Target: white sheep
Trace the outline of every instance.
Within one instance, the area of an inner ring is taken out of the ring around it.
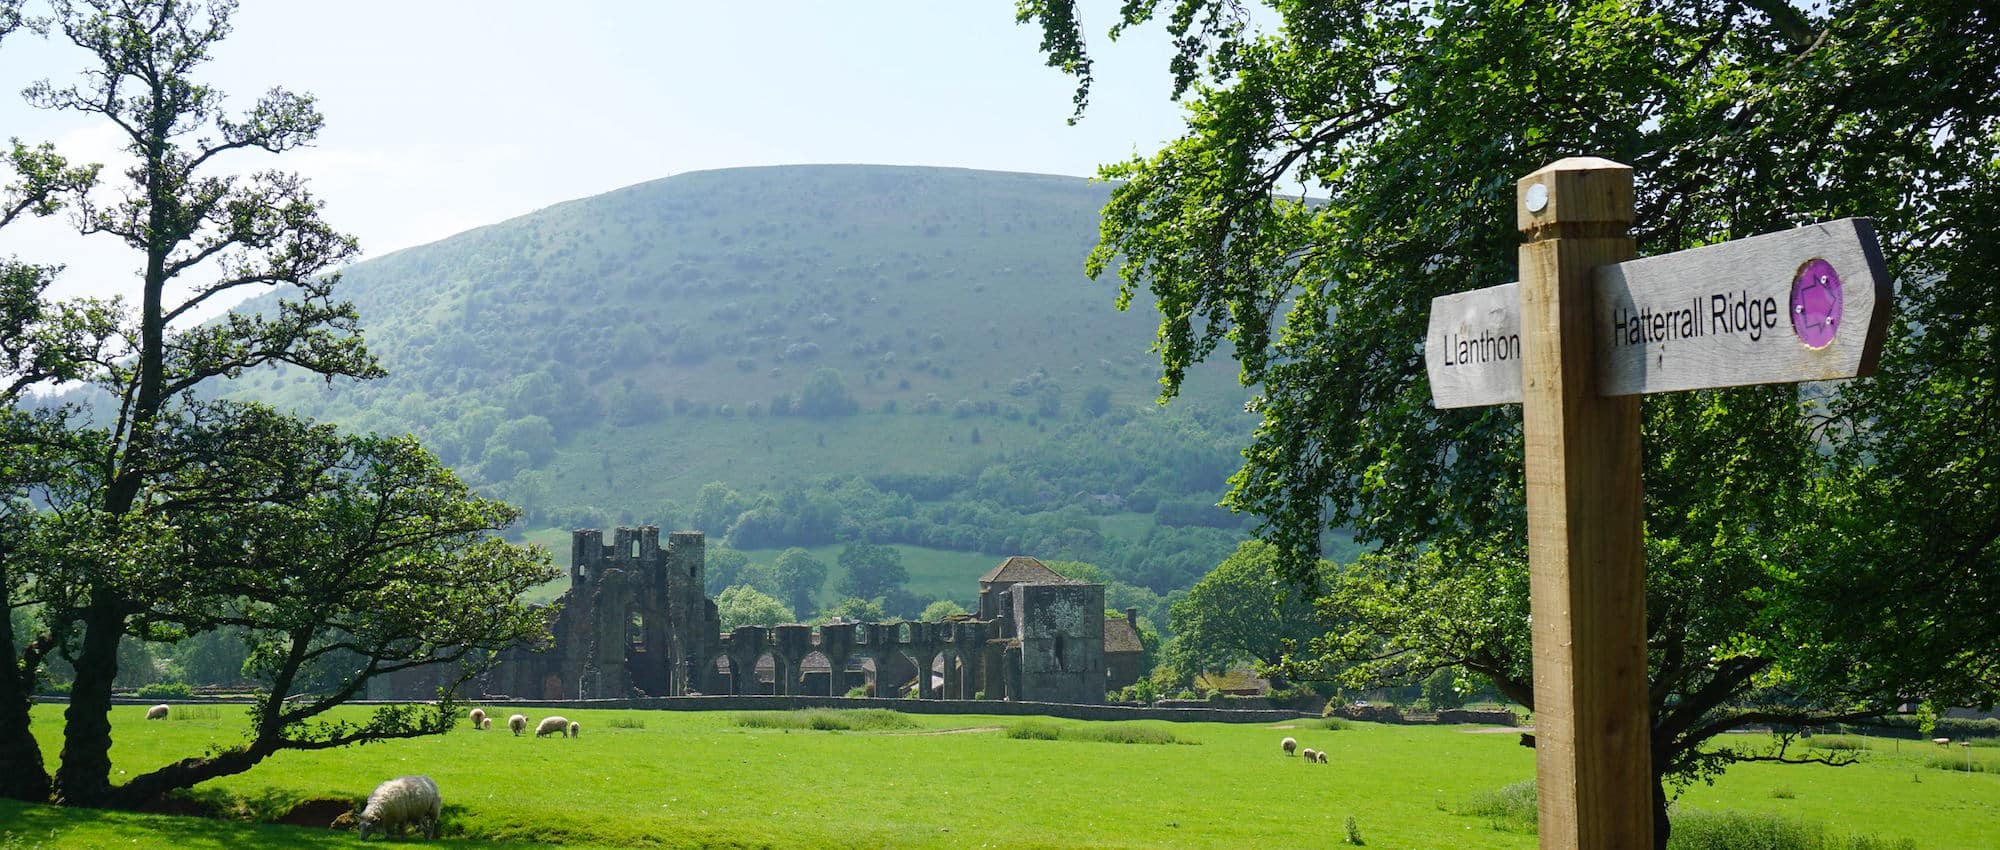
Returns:
[[[427,776],[405,776],[383,782],[371,793],[359,817],[359,838],[366,839],[372,832],[381,831],[385,836],[402,826],[417,825],[426,838],[435,839],[442,807],[441,795],[434,781]]]
[[[148,709],[145,715],[146,720],[150,720],[167,719],[170,708],[168,704],[159,704]]]
[[[1288,736],[1282,739],[1281,746],[1285,755],[1290,756],[1294,754],[1298,746],[1297,741],[1293,738]]]
[[[550,716],[542,720],[537,726],[535,733],[535,737],[544,737],[553,734],[567,738],[570,723],[566,718],[559,716]]]
[[[568,724],[568,733],[571,738],[577,737],[580,731],[580,725],[576,722],[573,721]]]
[[[475,729],[483,729],[486,718],[486,714],[482,708],[476,707],[470,710],[468,716],[471,726]]]
[[[492,722],[491,717],[481,717],[479,728],[481,731],[490,730]]]
[[[517,736],[521,734],[526,730],[527,718],[521,714],[512,714],[508,720],[509,727],[513,734]]]
[[[1323,764],[1328,764],[1328,754],[1324,751],[1318,751],[1316,754],[1318,763]]]
[[[1315,750],[1311,748],[1304,748],[1301,752],[1302,757],[1306,763],[1317,763],[1319,753]]]

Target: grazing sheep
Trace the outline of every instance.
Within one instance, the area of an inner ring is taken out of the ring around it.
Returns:
[[[1328,754],[1324,751],[1318,751],[1316,754],[1318,763],[1323,764],[1328,764]]]
[[[550,716],[540,721],[535,732],[535,737],[544,737],[553,734],[567,738],[570,724],[566,718],[559,716]]]
[[[471,726],[475,729],[480,729],[484,728],[484,721],[487,720],[485,711],[481,708],[476,707],[470,710],[468,716]]]
[[[365,839],[373,832],[380,831],[386,836],[401,826],[418,825],[426,838],[435,838],[442,806],[441,796],[434,781],[427,776],[404,776],[381,783],[370,795],[359,817],[359,837]]]
[[[483,717],[480,721],[479,729],[483,731],[490,730],[492,721],[491,717]]]
[[[580,725],[576,722],[573,721],[568,724],[568,733],[571,738],[577,737],[580,731]]]
[[[148,709],[145,716],[147,720],[167,719],[170,707],[166,704],[159,704]]]
[[[513,714],[508,720],[509,727],[513,734],[517,736],[523,733],[526,729],[527,719],[523,714]]]
[[[1306,763],[1317,763],[1319,752],[1311,748],[1304,748],[1301,752],[1302,757]]]
[[[1284,737],[1281,742],[1281,746],[1285,755],[1290,756],[1294,754],[1298,746],[1296,740],[1291,737]]]
[[[1951,743],[1951,739],[1947,737],[1939,737],[1931,739],[1933,744],[1940,747],[1946,747]]]

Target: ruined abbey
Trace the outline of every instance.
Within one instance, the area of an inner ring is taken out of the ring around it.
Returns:
[[[717,694],[807,694],[840,696],[862,686],[870,696],[1101,703],[1107,690],[1132,684],[1141,648],[1132,610],[1125,618],[1105,617],[1103,585],[1065,579],[1032,557],[1010,557],[980,578],[977,611],[932,622],[743,626],[722,634],[716,604],[704,594],[704,536],[698,532],[671,532],[663,548],[656,527],[618,528],[608,545],[598,529],[574,531],[569,586],[551,620],[554,645],[543,651],[512,649],[477,684],[480,698],[580,699]],[[435,693],[435,678],[412,674],[384,682],[370,694],[377,698],[425,698]]]

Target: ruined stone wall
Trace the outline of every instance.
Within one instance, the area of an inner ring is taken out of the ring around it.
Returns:
[[[1104,702],[1106,675],[1103,640],[1104,586],[1085,583],[1023,583],[1010,588],[1014,626],[1020,649],[1019,699],[1029,701],[1096,704]]]

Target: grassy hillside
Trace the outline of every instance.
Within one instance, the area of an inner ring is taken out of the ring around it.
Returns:
[[[228,392],[366,430],[413,433],[483,490],[525,506],[528,530],[647,522],[705,531],[747,550],[863,539],[941,550],[1091,560],[1161,593],[1190,583],[1242,536],[1242,520],[1210,513],[1253,423],[1227,365],[1198,370],[1181,400],[1158,409],[1152,307],[1142,296],[1128,313],[1114,310],[1114,286],[1081,276],[1108,186],[1076,178],[929,168],[801,165],[685,174],[567,203],[352,266],[342,283],[390,377],[360,384],[283,371],[244,375]],[[1102,532],[1094,517],[1160,511],[1167,533],[1132,543]],[[270,297],[243,309],[271,309]]]
[[[383,778],[414,773],[433,775],[444,795],[446,846],[685,847],[1122,847],[1211,848],[1343,846],[1349,831],[1373,848],[1533,848],[1532,797],[1507,788],[1533,776],[1533,754],[1509,734],[1475,734],[1471,728],[1350,724],[1336,731],[1304,719],[1283,725],[1105,723],[974,716],[890,716],[856,731],[814,731],[745,724],[739,713],[564,711],[584,727],[579,739],[538,739],[462,729],[443,736],[312,753],[283,753],[251,772],[204,785],[202,796],[274,815],[305,799],[360,800]],[[1985,848],[2000,831],[2000,776],[1986,751],[1973,755],[1989,772],[1969,773],[1932,766],[1929,744],[1850,738],[1869,749],[1863,762],[1849,767],[1737,765],[1710,785],[1695,784],[1678,801],[1677,817],[1691,837],[1701,820],[1715,832],[1717,812],[1738,812],[1809,824],[1838,839],[1855,834],[1920,841],[1925,848]],[[73,811],[0,802],[0,846],[363,847],[349,833]],[[241,718],[232,707],[181,707],[182,718],[148,723],[135,705],[113,714],[120,745],[111,752],[117,770],[134,772],[240,738]],[[1331,754],[1331,765],[1310,767],[1278,750],[1284,735]],[[35,728],[52,755],[61,729],[59,706],[37,706]],[[1123,728],[1157,741],[1166,732],[1183,743],[1110,743],[1079,738]],[[1850,844],[1710,842],[1679,847],[1842,847]],[[1748,838],[1743,822],[1722,821],[1721,828]]]
[[[343,293],[361,308],[369,343],[391,373],[384,381],[328,386],[301,374],[277,373],[244,378],[242,391],[313,414],[380,429],[416,428],[453,462],[491,481],[511,480],[514,464],[491,457],[495,429],[520,417],[543,416],[558,432],[552,454],[515,440],[571,501],[638,510],[712,480],[750,489],[812,473],[952,470],[1037,438],[1047,424],[1076,417],[1094,387],[1115,407],[1148,404],[1155,393],[1150,306],[1115,311],[1112,286],[1080,275],[1107,186],[1076,178],[924,168],[801,166],[691,173],[583,199],[356,265],[345,274]],[[774,399],[796,404],[815,371],[836,371],[853,407],[773,415]],[[1241,402],[1226,373],[1209,370],[1189,395],[1191,404]]]

